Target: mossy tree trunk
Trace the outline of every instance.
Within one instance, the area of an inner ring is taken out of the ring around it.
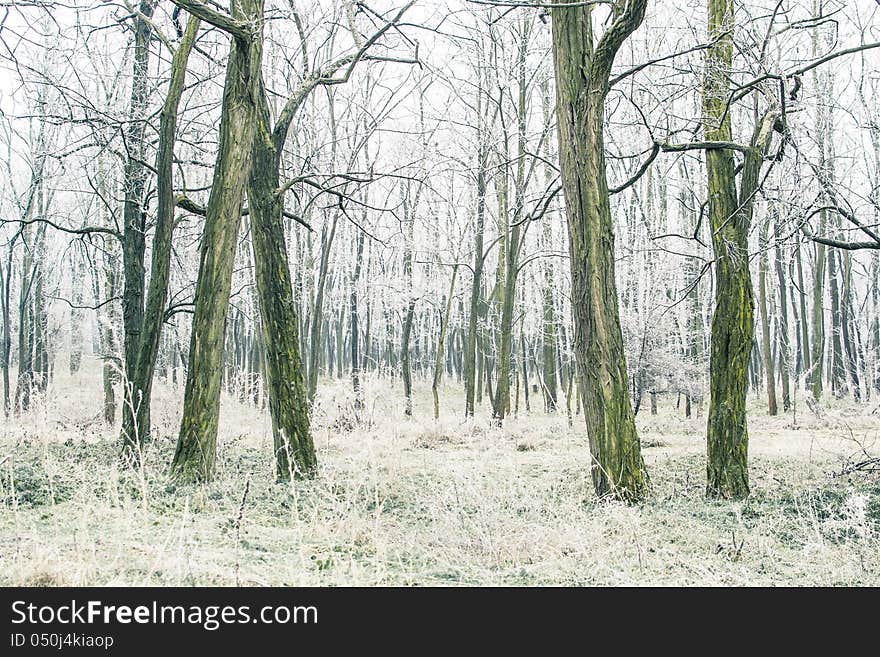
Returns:
[[[749,494],[746,402],[749,368],[754,346],[754,297],[749,268],[748,237],[762,164],[770,146],[774,130],[781,130],[779,111],[771,109],[764,113],[755,126],[750,146],[746,148],[738,197],[733,149],[725,145],[708,149],[706,157],[710,227],[715,258],[715,308],[711,329],[710,374],[710,403],[707,436],[707,496],[737,499]],[[732,144],[731,119],[728,104],[733,56],[733,0],[708,0],[708,31],[712,46],[706,50],[706,71],[703,93],[703,112],[707,122],[705,133],[706,141],[718,144]]]
[[[615,278],[614,233],[607,182],[603,132],[605,99],[610,88],[610,71],[618,49],[643,20],[648,0],[616,2],[614,20],[598,42],[594,44],[590,7],[582,5],[552,8],[553,44],[557,89],[557,115],[562,181],[566,204],[570,244],[574,341],[579,387],[593,460],[591,471],[596,493],[601,496],[612,495],[627,501],[639,500],[645,494],[648,484],[631,406]]]
[[[200,262],[195,294],[195,302],[181,428],[172,466],[173,475],[184,480],[209,480],[214,472],[226,317],[231,288],[232,273],[240,226],[242,201],[251,166],[252,151],[257,123],[262,117],[256,105],[259,94],[262,41],[262,0],[235,0],[232,4],[232,17],[219,16],[201,4],[174,0],[204,20],[231,31],[232,41],[225,79],[218,150],[200,250]]]
[[[283,197],[278,193],[281,158],[290,118],[283,114],[274,131],[269,130],[270,117],[265,88],[260,80],[257,101],[258,120],[254,141],[248,192],[257,287],[262,321],[268,400],[273,432],[273,447],[276,475],[279,480],[313,475],[318,468],[308,414],[308,399],[299,347],[299,321],[295,305],[285,235]]]

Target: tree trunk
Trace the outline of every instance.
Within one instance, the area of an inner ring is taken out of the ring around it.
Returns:
[[[123,407],[121,437],[124,455],[137,459],[144,442],[149,439],[151,389],[161,333],[165,317],[170,271],[175,205],[173,185],[173,161],[178,109],[183,89],[188,58],[194,44],[200,22],[198,18],[190,17],[184,35],[173,57],[171,78],[167,95],[160,117],[159,141],[156,159],[158,204],[147,301],[137,342],[130,343],[136,359],[134,367],[128,373],[127,388],[130,392]]]
[[[356,241],[355,266],[351,283],[349,299],[350,335],[351,377],[354,395],[354,406],[356,411],[362,409],[363,405],[360,375],[359,340],[358,286],[362,265],[364,242],[364,235],[362,231],[358,230]]]
[[[788,279],[786,275],[787,268],[784,263],[783,248],[782,244],[777,243],[775,247],[775,268],[778,282],[779,294],[779,309],[778,346],[780,379],[782,396],[783,411],[787,412],[791,406],[791,400],[789,374],[790,370],[790,353],[787,291]],[[775,219],[775,231],[777,235],[782,234],[781,218],[777,209],[774,213]]]
[[[628,392],[629,388],[615,281],[614,234],[607,183],[604,147],[604,110],[611,69],[617,50],[642,21],[648,0],[632,0],[619,12],[594,49],[591,15],[592,8],[584,5],[552,9],[553,47],[557,86],[557,114],[562,183],[567,209],[572,287],[572,310],[574,322],[574,350],[577,362],[577,372],[593,462],[591,469],[594,487],[599,496],[612,495],[632,502],[645,496],[648,483]]]
[[[127,156],[124,168],[123,232],[122,241],[123,284],[122,305],[124,370],[123,387],[123,405],[128,407],[127,412],[132,413],[137,404],[133,396],[132,384],[136,376],[139,345],[144,316],[145,254],[146,213],[144,206],[144,192],[146,184],[146,152],[145,133],[148,105],[150,44],[153,34],[151,19],[157,0],[141,0],[137,14],[133,17],[134,47],[132,79],[128,121],[125,128],[125,143]],[[129,417],[129,426],[133,418]]]
[[[299,349],[299,322],[294,302],[283,217],[283,198],[276,194],[279,184],[280,154],[284,139],[274,139],[268,132],[269,110],[262,82],[257,100],[260,119],[254,140],[248,195],[263,341],[265,348],[266,380],[272,428],[276,477],[281,480],[315,474],[317,464],[308,413],[308,398],[305,386]]]
[[[255,130],[259,115],[255,102],[259,93],[262,40],[262,0],[239,0],[232,5],[234,18],[252,24],[253,31],[249,39],[233,37],[227,68],[223,99],[218,153],[207,210],[201,245],[199,273],[196,286],[188,369],[179,439],[172,464],[172,471],[176,477],[186,480],[206,480],[213,477],[219,414],[219,402],[226,317],[231,288],[231,280],[241,218],[242,199],[249,175]]]
[[[709,149],[706,156],[709,202],[709,213],[716,272],[715,307],[711,331],[710,376],[710,404],[707,435],[707,496],[724,498],[743,498],[749,494],[748,467],[748,437],[746,411],[749,366],[754,344],[754,300],[749,268],[748,235],[762,162],[769,149],[773,132],[781,118],[777,110],[770,110],[761,117],[754,129],[750,151],[745,155],[739,198],[737,196],[733,151],[725,148]],[[730,113],[727,106],[730,89],[729,75],[733,59],[733,39],[730,27],[734,24],[732,0],[708,0],[708,32],[713,44],[706,51],[706,72],[703,94],[703,113],[707,121],[705,136],[708,141],[730,142],[732,137]]]
[[[802,250],[800,240],[798,240],[795,252],[797,271],[798,297],[800,312],[800,336],[801,348],[800,352],[802,361],[802,372],[807,373],[808,378],[810,375],[812,366],[811,361],[810,338],[809,325],[806,302],[806,289],[804,283]]]
[[[768,240],[769,230],[769,219],[763,222],[761,233],[760,245],[761,251],[759,261],[759,291],[761,312],[762,343],[769,415],[774,416],[778,414],[775,382],[776,370],[771,345],[771,322],[769,309],[770,305],[768,298],[769,246]]]
[[[435,356],[435,361],[432,382],[432,391],[434,403],[434,418],[439,420],[439,387],[441,380],[443,369],[443,365],[444,347],[452,305],[458,270],[457,263],[453,268],[449,292],[445,304],[445,309],[441,318]]]

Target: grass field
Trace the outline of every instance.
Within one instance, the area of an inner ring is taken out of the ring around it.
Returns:
[[[523,413],[496,429],[484,417],[467,423],[461,421],[462,398],[456,386],[443,390],[444,420],[433,421],[429,390],[418,387],[414,419],[404,419],[399,390],[368,381],[363,424],[343,431],[340,416],[347,403],[347,382],[325,382],[313,428],[322,472],[316,480],[289,485],[273,483],[267,416],[224,396],[220,437],[220,470],[216,481],[203,487],[173,485],[165,475],[174,445],[180,391],[157,387],[154,418],[160,436],[136,472],[118,466],[116,431],[98,422],[99,392],[86,384],[95,370],[71,380],[61,378],[54,396],[27,416],[4,420],[0,435],[0,547],[0,585],[880,585],[880,475],[860,472],[836,477],[851,457],[880,454],[880,413],[876,401],[859,407],[840,403],[769,419],[761,400],[753,400],[750,420],[752,496],[744,502],[721,503],[704,500],[705,417],[687,419],[664,399],[657,417],[641,412],[638,421],[653,488],[649,500],[635,508],[596,499],[590,486],[588,445],[578,416],[570,429],[565,414]]]

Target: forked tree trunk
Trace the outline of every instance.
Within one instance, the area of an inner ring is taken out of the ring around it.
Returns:
[[[716,265],[715,309],[712,322],[710,365],[710,403],[707,436],[707,493],[708,497],[741,498],[749,494],[746,403],[749,369],[754,347],[754,297],[749,268],[748,237],[762,162],[769,149],[774,130],[781,129],[779,112],[772,110],[764,114],[755,127],[743,166],[739,197],[737,197],[736,168],[732,150],[728,148],[712,148],[707,151],[709,214]],[[731,142],[731,119],[727,104],[730,90],[729,74],[733,59],[733,0],[709,0],[708,25],[712,45],[706,51],[706,74],[703,93],[703,112],[707,121],[705,136],[709,142]]]
[[[648,483],[631,405],[615,279],[614,234],[607,183],[604,147],[604,110],[611,68],[618,49],[643,20],[648,0],[632,0],[619,8],[612,24],[594,47],[591,7],[582,5],[552,8],[553,44],[557,86],[557,112],[562,181],[566,204],[570,244],[574,345],[579,383],[593,462],[591,469],[595,491],[600,496],[612,495],[629,502],[644,497]]]

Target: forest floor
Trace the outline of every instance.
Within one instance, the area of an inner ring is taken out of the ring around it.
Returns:
[[[442,390],[442,420],[434,422],[429,388],[418,386],[413,419],[404,419],[399,387],[367,380],[362,424],[351,428],[343,411],[349,402],[348,381],[325,381],[313,423],[321,474],[313,481],[277,485],[273,480],[267,415],[224,394],[220,436],[220,468],[216,482],[203,486],[178,486],[167,479],[182,391],[158,385],[154,413],[159,435],[137,472],[118,466],[116,431],[101,424],[97,369],[69,378],[59,375],[54,396],[27,415],[0,423],[0,585],[880,585],[880,474],[836,475],[863,451],[880,456],[880,410],[876,401],[860,406],[838,402],[769,418],[762,400],[750,399],[751,496],[743,502],[705,501],[705,416],[685,420],[672,399],[662,399],[657,417],[643,410],[637,419],[652,484],[651,497],[638,507],[599,501],[593,494],[588,472],[589,454],[581,417],[569,427],[565,413],[521,412],[501,429],[492,427],[485,417],[462,422],[463,394],[453,385]]]

